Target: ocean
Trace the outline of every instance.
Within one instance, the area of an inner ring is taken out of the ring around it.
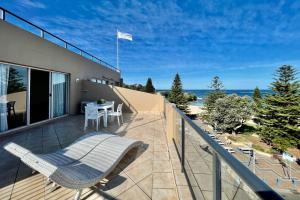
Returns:
[[[210,92],[212,91],[210,90],[184,90],[184,92],[192,93],[196,95],[197,97],[197,101],[190,103],[193,105],[202,106],[203,104],[203,100],[206,95]],[[240,96],[248,96],[252,98],[254,90],[225,90],[223,91],[227,94],[234,94],[234,93]],[[273,92],[270,90],[260,90],[262,96],[263,96],[267,94],[271,94]],[[167,90],[162,90],[165,91]]]

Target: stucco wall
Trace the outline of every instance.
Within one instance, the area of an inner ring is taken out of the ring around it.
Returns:
[[[94,101],[102,98],[111,101],[116,101],[115,105],[124,102],[124,112],[137,112],[141,113],[142,112],[163,113],[164,105],[164,100],[162,96],[158,94],[151,94],[134,90],[124,88],[115,86],[111,86],[92,82],[88,81],[82,81],[82,100],[90,100]]]
[[[120,73],[104,67],[70,51],[53,43],[50,42],[22,29],[1,20],[0,21],[0,42],[1,46],[0,51],[0,62],[12,63],[27,66],[69,73],[71,78],[70,81],[70,113],[73,114],[77,113],[82,92],[80,91],[81,87],[80,82],[75,82],[75,78],[79,78],[81,80],[92,78],[102,79],[104,77],[112,78],[116,82],[120,82]]]

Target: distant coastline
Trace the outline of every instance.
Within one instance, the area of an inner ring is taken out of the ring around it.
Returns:
[[[192,93],[196,95],[197,97],[197,101],[193,102],[191,102],[191,105],[196,106],[203,106],[203,100],[208,93],[212,91],[213,90],[205,89],[201,89],[199,90],[184,90],[184,92]],[[227,94],[234,94],[234,93],[240,96],[247,96],[251,97],[253,96],[253,92],[254,90],[247,89],[243,89],[237,90],[239,89],[234,90],[232,89],[228,89],[230,90],[225,90],[223,91]],[[267,94],[271,94],[272,92],[272,91],[267,89],[263,89],[261,90],[260,91],[262,96],[264,96]],[[167,91],[171,91],[169,90],[157,90],[158,92]]]

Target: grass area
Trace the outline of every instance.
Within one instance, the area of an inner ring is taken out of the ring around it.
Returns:
[[[247,142],[248,141],[243,135],[239,135],[235,136],[231,135],[232,136],[228,136],[228,139],[232,140],[231,141],[243,143],[243,142]]]
[[[267,148],[264,144],[263,146],[259,144],[253,144],[252,147],[253,149],[266,153],[273,154],[277,154],[278,152],[277,150],[273,149],[274,148],[268,146]]]
[[[248,134],[252,134],[257,132],[257,126],[255,124],[245,123],[247,124],[243,124],[238,130],[237,128],[237,133]]]
[[[232,135],[228,136],[228,140],[229,139],[234,142],[239,143],[241,143],[247,146],[248,145],[251,143],[252,144],[252,148],[258,151],[271,154],[278,153],[274,149],[266,144],[260,140],[259,136],[252,134],[248,132],[247,133],[241,134],[235,135],[237,136]],[[248,130],[250,129],[245,129]],[[253,130],[252,128],[251,130]]]

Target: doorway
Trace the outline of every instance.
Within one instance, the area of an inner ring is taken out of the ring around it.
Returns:
[[[48,119],[49,119],[49,102],[50,98],[49,98],[51,95],[49,89],[49,80],[50,72],[46,71],[31,69],[30,76],[30,124]]]

